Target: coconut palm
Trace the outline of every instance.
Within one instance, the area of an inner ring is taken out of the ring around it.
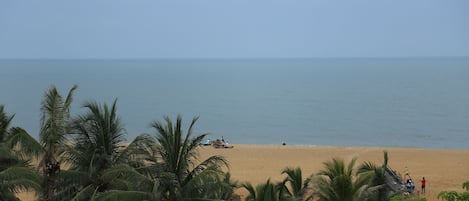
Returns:
[[[8,115],[4,110],[4,106],[0,104],[0,182],[0,200],[20,200],[16,197],[16,193],[20,190],[34,190],[39,192],[41,188],[41,179],[38,173],[31,169],[29,163],[28,158],[33,151],[35,146],[37,148],[39,144],[28,134],[22,129],[18,127],[10,128],[10,124],[14,116],[15,115]]]
[[[301,167],[296,167],[298,168],[285,168],[282,172],[282,174],[286,174],[287,176],[283,181],[281,184],[280,199],[281,200],[308,200],[312,199],[312,195],[306,195],[307,187],[310,181],[310,178],[307,179],[303,181],[302,172]]]
[[[66,136],[70,121],[70,107],[72,102],[73,92],[78,88],[75,84],[68,93],[65,100],[54,85],[46,91],[44,98],[41,104],[41,118],[40,139],[43,149],[43,156],[40,163],[45,181],[44,184],[44,190],[42,199],[46,201],[56,201],[55,197],[57,174],[61,170],[59,158],[64,151],[65,146],[67,143]]]
[[[198,161],[198,154],[197,147],[207,134],[203,134],[193,137],[193,128],[199,117],[193,118],[185,135],[182,126],[182,116],[178,115],[175,123],[168,117],[164,118],[165,122],[155,121],[150,125],[158,131],[155,138],[157,145],[157,153],[162,161],[153,165],[157,171],[156,177],[161,180],[160,190],[164,200],[174,201],[186,198],[210,198],[203,194],[206,185],[198,181],[212,177],[212,178],[224,175],[222,168],[228,166],[227,160],[220,156],[212,156],[198,164],[195,163]]]
[[[244,187],[249,193],[250,194],[246,197],[246,201],[279,201],[280,189],[282,188],[281,184],[275,184],[270,181],[270,179],[268,179],[266,183],[260,184],[258,184],[255,188],[249,183],[245,183],[241,186]]]
[[[367,190],[364,194],[365,200],[376,201],[386,200],[387,198],[393,196],[389,194],[392,189],[386,188],[387,177],[386,170],[388,162],[388,154],[386,150],[383,155],[384,161],[382,165],[378,166],[371,162],[365,162],[358,167],[357,174],[367,175],[371,178],[369,184],[368,183],[369,188]]]
[[[150,166],[141,166],[130,170],[122,165],[117,169],[113,168],[106,170],[102,177],[105,182],[107,182],[113,189],[98,194],[93,199],[97,201],[115,200],[117,198],[122,201],[129,200],[129,201],[140,200],[157,201],[167,199],[162,190],[166,188],[162,185],[167,185],[174,186],[169,182],[174,181],[173,173],[164,172],[162,163]],[[233,194],[234,189],[238,186],[237,182],[232,180],[230,173],[220,174],[218,169],[210,165],[209,167],[192,178],[183,190],[182,194],[185,200],[229,200]],[[135,156],[142,156],[142,154],[138,154]],[[154,162],[150,160],[145,160],[148,162]]]
[[[354,179],[354,167],[356,160],[355,158],[350,161],[347,166],[342,159],[335,158],[330,161],[324,161],[325,169],[320,171],[316,179],[316,183],[318,190],[319,200],[324,201],[355,201],[359,199],[362,193],[367,189],[367,185],[369,181],[369,177],[359,175]]]
[[[378,166],[371,162],[363,162],[358,169],[357,174],[359,174],[363,176],[365,175],[369,177],[370,179],[368,185],[369,187],[363,192],[362,196],[362,200],[375,201],[377,201],[386,200],[387,194],[387,189],[385,188],[386,182],[386,178],[385,171],[382,167]]]
[[[134,171],[129,165],[135,165],[142,163],[131,159],[133,155],[132,150],[136,149],[137,145],[142,139],[138,138],[128,145],[123,147],[125,131],[117,114],[116,99],[110,108],[107,104],[101,106],[95,102],[87,102],[82,106],[88,110],[84,115],[80,115],[73,121],[71,129],[73,133],[74,144],[69,145],[65,155],[66,160],[70,165],[69,170],[61,173],[61,181],[67,184],[59,194],[62,200],[89,200],[94,194],[103,192],[113,188],[109,179],[103,179],[103,172],[108,170],[119,164],[128,164],[118,168],[111,172],[121,171],[121,173]]]
[[[68,149],[69,157],[68,158],[72,163],[71,170],[87,170],[93,175],[97,174],[102,170],[111,167],[117,160],[120,147],[123,145],[125,132],[120,119],[117,115],[117,100],[115,100],[110,108],[107,104],[102,105],[102,106],[95,102],[87,102],[82,106],[88,111],[84,115],[80,115],[73,121],[72,128],[73,133],[72,135],[75,142],[72,149]]]

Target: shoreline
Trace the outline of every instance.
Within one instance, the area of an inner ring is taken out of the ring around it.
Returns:
[[[445,150],[464,151],[469,151],[469,147],[468,149],[452,148],[436,148],[428,147],[408,146],[377,146],[357,145],[324,145],[304,144],[288,144],[284,145],[280,144],[259,144],[243,143],[239,143],[235,144],[229,143],[233,145],[250,146],[264,146],[268,147],[270,146],[291,147],[340,147],[361,148],[378,148],[387,149],[385,148],[394,149],[401,149],[399,148],[406,149],[415,149],[436,150]]]

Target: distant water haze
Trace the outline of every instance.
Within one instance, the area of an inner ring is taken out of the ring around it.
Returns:
[[[51,85],[55,85],[65,95],[74,84],[79,85],[72,107],[73,116],[85,112],[81,105],[86,101],[111,104],[117,98],[118,113],[124,123],[129,141],[140,134],[157,132],[149,127],[151,121],[162,120],[165,115],[175,118],[177,114],[182,114],[186,129],[193,116],[201,116],[194,131],[198,134],[208,132],[211,139],[223,137],[231,143],[274,144],[305,145],[360,146],[385,146],[460,149],[469,149],[469,58],[425,59],[341,59],[241,60],[6,60],[0,61],[1,76],[0,83],[0,102],[10,114],[16,113],[12,126],[21,126],[37,138],[39,132],[40,106],[44,93]]]

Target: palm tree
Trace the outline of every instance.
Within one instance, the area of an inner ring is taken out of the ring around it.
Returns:
[[[330,161],[324,161],[325,169],[319,172],[316,182],[318,190],[319,200],[322,201],[355,201],[359,199],[362,193],[367,189],[367,185],[369,181],[368,177],[362,175],[358,175],[354,180],[353,168],[356,162],[356,158],[352,159],[348,165],[345,165],[344,160],[335,158]]]
[[[87,102],[82,106],[87,109],[87,113],[79,116],[74,120],[71,127],[74,144],[69,145],[64,156],[66,160],[70,165],[69,170],[61,173],[61,181],[66,183],[65,188],[59,193],[62,200],[89,200],[93,194],[103,192],[112,188],[109,180],[103,179],[103,172],[119,164],[137,164],[132,160],[128,160],[132,155],[131,150],[136,147],[135,145],[138,141],[134,141],[128,146],[123,146],[125,131],[117,114],[116,99],[110,108],[106,103],[102,106],[94,102]],[[133,171],[129,165],[126,170],[122,167],[116,169],[122,171]]]
[[[45,181],[44,187],[43,198],[46,201],[56,201],[55,195],[57,174],[60,170],[60,163],[58,159],[63,152],[66,144],[66,139],[67,129],[69,125],[70,115],[69,111],[72,102],[73,92],[78,88],[75,84],[70,90],[65,100],[58,91],[54,85],[46,91],[45,96],[41,104],[41,111],[42,115],[41,120],[40,139],[43,149],[43,157],[40,163]]]
[[[154,155],[154,146],[149,146],[153,139],[148,139],[146,135],[140,135],[127,147],[139,147],[138,149],[128,150],[124,150],[121,155],[128,155],[125,153],[133,153],[133,157],[137,157],[141,160],[143,155],[148,158],[142,158],[148,163],[154,163],[150,166],[146,166],[138,165],[134,168],[130,168],[126,165],[119,165],[103,171],[101,178],[111,188],[104,192],[98,193],[92,198],[96,201],[116,200],[117,198],[122,201],[129,200],[140,200],[157,201],[166,199],[165,192],[161,190],[166,188],[164,185],[174,186],[169,182],[174,181],[174,174],[163,171],[163,162],[158,163],[147,156]],[[213,166],[209,167],[195,176],[189,182],[183,190],[182,194],[185,200],[229,200],[233,194],[234,189],[238,186],[237,181],[232,181],[230,173],[220,174],[218,169]]]
[[[300,167],[296,167],[298,168],[285,168],[282,172],[282,174],[286,174],[287,176],[283,181],[281,184],[280,200],[308,200],[312,199],[312,195],[306,196],[308,197],[303,198],[306,194],[307,186],[310,182],[310,178],[309,178],[304,181],[303,182],[302,171]],[[289,184],[288,186],[286,185]]]
[[[369,181],[367,190],[363,192],[363,200],[373,201],[377,201],[386,200],[387,194],[387,189],[384,188],[386,184],[386,179],[385,170],[371,162],[363,162],[358,169],[357,174],[366,175],[370,177],[370,181]]]
[[[246,201],[279,201],[280,193],[280,189],[282,188],[281,184],[277,184],[271,183],[270,179],[268,179],[266,183],[260,184],[258,184],[255,188],[249,183],[245,183],[242,185],[249,193],[250,194],[246,197]]]
[[[116,162],[120,147],[123,145],[125,132],[120,119],[117,115],[117,100],[115,100],[110,108],[106,103],[102,106],[94,102],[87,102],[82,106],[89,111],[84,115],[79,116],[73,121],[72,128],[74,139],[76,143],[72,147],[74,148],[67,150],[70,155],[69,159],[73,159],[71,170],[83,170],[85,169],[95,175],[102,170],[110,167]]]
[[[41,180],[39,174],[31,169],[28,158],[34,149],[38,144],[33,138],[22,129],[18,127],[9,128],[9,126],[14,116],[15,115],[8,115],[4,110],[4,106],[0,104],[0,182],[0,200],[20,200],[16,197],[16,193],[20,190],[34,190],[39,192],[41,188],[40,182]]]
[[[223,177],[224,174],[222,170],[223,167],[229,167],[227,162],[222,156],[212,156],[198,164],[196,164],[198,157],[197,147],[207,134],[203,134],[192,137],[193,127],[198,119],[198,117],[193,118],[191,123],[185,135],[183,134],[182,123],[182,117],[178,114],[175,125],[169,117],[165,117],[165,122],[155,121],[150,125],[158,131],[155,138],[157,145],[157,153],[161,158],[161,162],[153,164],[157,171],[155,177],[161,180],[160,190],[164,200],[174,201],[186,198],[209,198],[203,194],[205,185],[197,181],[213,177]]]
[[[384,151],[384,157],[383,155],[384,161],[382,166],[378,166],[371,162],[365,162],[358,167],[357,174],[367,175],[367,176],[371,177],[370,182],[368,185],[369,187],[365,193],[366,200],[374,201],[378,201],[385,200],[393,195],[389,195],[391,189],[385,188],[387,180],[386,170],[388,162],[388,155],[387,151]]]

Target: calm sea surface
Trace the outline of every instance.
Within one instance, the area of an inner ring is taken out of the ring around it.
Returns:
[[[155,120],[162,120],[164,115],[175,116],[181,113],[187,126],[193,116],[201,116],[195,128],[197,133],[209,132],[211,139],[223,137],[233,143],[273,144],[312,145],[385,146],[457,149],[469,149],[469,58],[450,59],[371,59],[307,60],[109,60],[36,60],[17,61],[9,60],[0,61],[0,101],[9,113],[17,113],[12,125],[23,127],[37,138],[39,129],[40,103],[44,93],[49,86],[56,85],[65,95],[74,83],[79,85],[72,109],[73,114],[83,113],[82,104],[89,100],[110,104],[118,98],[118,111],[127,131],[127,141],[142,133],[156,133],[148,125]]]

